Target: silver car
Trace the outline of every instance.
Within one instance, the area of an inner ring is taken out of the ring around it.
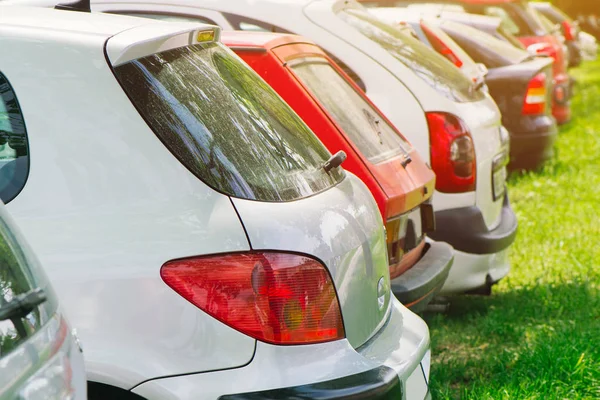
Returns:
[[[21,237],[4,207],[0,202],[0,400],[45,400],[86,399],[86,386],[83,359],[79,344],[62,313],[55,295],[37,260]],[[0,131],[6,119],[2,119],[3,114],[8,114],[0,108]],[[0,97],[4,93],[0,84]]]

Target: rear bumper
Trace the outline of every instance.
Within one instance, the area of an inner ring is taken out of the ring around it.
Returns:
[[[430,343],[428,329],[424,321],[404,307],[392,296],[390,315],[384,326],[368,341],[359,348],[353,348],[346,339],[313,345],[278,346],[257,342],[254,357],[250,363],[239,368],[153,379],[140,384],[130,391],[148,400],[209,400],[298,398],[303,399],[430,399],[428,387],[430,358]]]
[[[510,160],[509,169],[535,169],[541,166],[544,162],[553,157],[554,153],[554,145],[558,132],[555,120],[551,116],[545,115],[532,117],[523,116],[511,120],[518,122],[508,127],[511,139]]]
[[[383,366],[354,375],[328,381],[312,384],[280,389],[220,396],[218,400],[246,400],[289,399],[325,399],[329,400],[354,399],[392,400],[404,398],[400,380],[394,370],[388,367]]]
[[[436,231],[430,234],[431,238],[437,241],[448,243],[457,250],[467,253],[476,254],[490,254],[497,253],[509,247],[515,240],[518,225],[516,216],[510,205],[507,194],[505,194],[500,223],[495,229],[489,230],[486,225],[480,210],[475,206],[456,209],[452,209],[436,212]]]
[[[446,243],[430,241],[427,245],[420,260],[412,267],[401,275],[391,281],[391,287],[392,291],[397,298],[401,302],[413,312],[419,312],[423,310],[436,294],[440,291],[446,280],[454,260],[454,252],[451,246]]]

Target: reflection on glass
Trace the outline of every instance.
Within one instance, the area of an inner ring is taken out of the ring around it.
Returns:
[[[20,263],[15,256],[15,251],[11,246],[4,235],[8,233],[4,224],[0,221],[0,307],[10,302],[18,295],[24,294],[37,287],[31,272]],[[25,337],[18,333],[19,329],[24,330],[29,335],[40,327],[40,312],[37,307],[33,312],[23,318],[16,318],[0,321],[0,358],[15,348]]]
[[[314,58],[292,63],[292,69],[303,83],[330,114],[335,121],[366,158],[374,164],[382,162],[398,156],[406,156],[410,146],[365,99],[361,97],[327,61],[323,59]]]
[[[473,83],[465,76],[454,65],[418,40],[391,25],[387,24],[365,10],[361,9],[347,8],[338,14],[341,19],[378,44],[413,71],[430,86],[440,93],[455,101],[464,102],[480,100],[484,98],[484,94],[473,89]]]
[[[326,173],[321,167],[330,155],[323,145],[300,119],[262,79],[221,44],[209,43],[174,49],[133,61],[116,68],[117,75],[130,97],[150,126],[168,148],[198,177],[217,190],[238,197],[266,201],[289,201],[308,196],[331,187],[343,179],[343,171],[339,169]]]
[[[6,203],[13,199],[23,187],[27,178],[28,168],[28,150],[26,133],[24,121],[14,92],[5,77],[0,72],[0,200]]]

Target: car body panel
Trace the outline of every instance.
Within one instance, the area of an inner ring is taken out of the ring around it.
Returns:
[[[332,342],[308,347],[298,346],[274,346],[258,342],[256,356],[252,363],[245,367],[229,371],[221,371],[155,380],[147,382],[135,388],[133,392],[147,398],[155,398],[189,400],[207,400],[216,398],[225,387],[227,392],[233,394],[301,385],[331,380],[350,374],[354,371],[365,371],[383,365],[393,368],[399,376],[405,389],[404,399],[422,399],[426,397],[418,389],[418,373],[429,377],[429,339],[427,327],[422,320],[402,306],[397,300],[393,299],[389,320],[378,335],[358,350],[354,349],[347,340]],[[282,366],[293,366],[293,368],[282,368]],[[419,360],[424,360],[423,365],[419,364]],[[268,374],[264,371],[275,371]]]
[[[202,254],[249,250],[247,238],[229,198],[207,187],[178,162],[145,123],[119,85],[106,61],[103,49],[108,36],[153,21],[120,17],[108,18],[123,22],[107,35],[76,33],[42,35],[34,17],[48,22],[53,14],[55,27],[70,23],[71,13],[28,9],[29,30],[9,39],[3,38],[4,51],[15,56],[2,60],[0,67],[17,93],[27,125],[30,144],[31,168],[26,187],[8,206],[46,268],[63,305],[77,327],[86,346],[86,363],[91,380],[128,388],[153,377],[244,365],[252,359],[256,341],[211,318],[207,318],[195,307],[166,286],[159,275],[161,265],[171,259]],[[89,21],[98,20],[97,24],[82,24],[92,30],[94,25],[109,26],[100,15],[91,15]],[[46,84],[41,89],[33,77],[47,76]],[[13,11],[2,9],[0,20],[10,19]],[[28,36],[37,50],[29,51],[23,39]],[[106,165],[123,172],[109,175]],[[206,335],[220,337],[220,341],[206,341]],[[118,118],[106,118],[115,115],[115,110],[120,110]],[[87,140],[81,141],[81,135],[90,135]],[[81,83],[94,82],[93,88]],[[61,134],[48,136],[49,131]],[[100,136],[89,132],[104,132]]]
[[[0,355],[0,399],[10,400],[22,397],[26,393],[33,393],[43,396],[52,393],[60,393],[74,400],[83,400],[87,398],[86,377],[82,352],[75,330],[71,330],[61,305],[51,284],[34,253],[3,204],[0,203],[0,253],[3,263],[0,273],[0,307],[9,305],[5,301],[14,301],[16,296],[25,294],[31,290],[41,289],[45,300],[21,318],[15,317],[0,321],[0,337],[2,348]],[[27,336],[23,338],[21,328]]]
[[[390,306],[389,277],[382,220],[369,191],[356,177],[349,173],[345,180],[337,186],[316,196],[293,202],[279,203],[267,203],[233,198],[233,202],[247,232],[253,250],[283,250],[310,254],[322,261],[328,268],[336,287],[342,313],[347,339],[355,347],[359,347],[377,332],[384,322]],[[384,305],[378,306],[378,282],[382,279],[387,289]],[[273,223],[264,223],[266,214]]]

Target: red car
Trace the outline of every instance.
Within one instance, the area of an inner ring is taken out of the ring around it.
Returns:
[[[559,125],[568,122],[571,118],[570,100],[571,96],[571,80],[567,72],[568,61],[566,55],[567,49],[560,37],[548,31],[539,17],[528,1],[522,0],[358,0],[368,6],[405,6],[416,3],[452,4],[461,6],[466,12],[498,17],[503,21],[503,28],[517,37],[527,47],[532,51],[542,55],[548,55],[554,59],[553,72],[553,84],[554,82],[552,113]]]
[[[315,133],[333,154],[342,149],[348,157],[342,166],[366,182],[377,202],[385,222],[392,289],[397,298],[414,311],[422,310],[444,284],[453,260],[453,250],[449,245],[425,240],[426,233],[434,228],[433,212],[430,201],[435,185],[435,175],[412,146],[340,68],[317,45],[302,37],[293,35],[252,32],[223,32],[221,40],[233,50],[273,87]]]

